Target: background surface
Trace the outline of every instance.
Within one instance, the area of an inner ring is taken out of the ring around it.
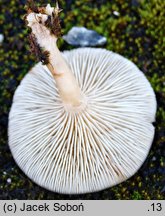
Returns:
[[[8,146],[7,135],[8,115],[12,101],[12,98],[15,90],[24,76],[35,63],[35,57],[29,53],[29,47],[27,39],[28,32],[22,19],[25,12],[24,6],[26,1],[22,0],[0,0],[0,34],[4,34],[4,39],[0,46],[0,199],[164,199],[165,187],[163,176],[165,176],[164,162],[165,148],[164,150],[165,136],[165,66],[163,61],[165,54],[165,38],[163,39],[165,32],[165,1],[163,0],[75,0],[59,1],[60,7],[64,9],[61,14],[62,26],[64,35],[73,26],[83,26],[96,31],[107,38],[107,43],[104,48],[116,52],[133,61],[145,74],[151,83],[156,94],[158,106],[155,126],[156,130],[155,138],[150,152],[145,162],[137,174],[128,180],[116,186],[100,192],[81,195],[62,195],[45,190],[35,184],[29,179],[24,174],[15,163]],[[66,50],[74,48],[67,44],[61,39],[59,43],[60,50]],[[36,2],[43,3],[51,3],[51,1],[45,1],[41,0]],[[115,10],[119,13],[117,16]]]

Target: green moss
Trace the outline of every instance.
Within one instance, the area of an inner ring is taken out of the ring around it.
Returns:
[[[4,34],[5,40],[0,46],[0,105],[1,103],[0,113],[0,198],[5,199],[164,199],[163,190],[164,159],[163,154],[165,139],[165,77],[164,73],[165,69],[164,63],[165,41],[164,37],[165,33],[164,22],[165,24],[165,1],[161,0],[136,0],[132,1],[128,0],[101,0],[73,0],[70,4],[63,0],[58,1],[63,9],[61,16],[64,35],[73,26],[83,26],[95,30],[99,33],[107,37],[107,43],[104,48],[117,52],[135,62],[139,68],[143,71],[151,83],[156,94],[158,104],[156,120],[156,129],[155,138],[149,156],[137,174],[128,180],[116,186],[97,193],[73,196],[60,195],[43,189],[38,186],[25,176],[15,163],[13,159],[7,144],[7,135],[8,113],[11,105],[14,92],[16,88],[24,76],[35,63],[35,57],[28,52],[29,47],[27,37],[28,32],[22,19],[25,12],[24,5],[26,1],[12,0],[5,0],[0,2],[1,13],[0,16],[0,23],[1,27],[0,32]],[[61,50],[74,48],[66,44],[61,38],[58,43]],[[51,3],[51,1],[40,0],[40,4],[48,2]],[[118,17],[113,14],[114,11],[120,12]],[[6,182],[10,177],[11,183]]]
[[[142,198],[141,194],[137,191],[134,191],[131,197],[133,200],[141,200]]]
[[[165,7],[165,1],[159,0],[151,0],[149,3],[147,0],[143,0],[143,4],[142,5],[140,9],[139,7],[139,13],[141,17],[141,25],[145,27],[146,27],[146,35],[152,42],[152,48],[149,49],[151,49],[154,61],[153,62],[155,67],[157,67],[159,63],[161,63],[162,62],[164,57],[165,57],[165,42],[164,44],[165,37],[164,39],[165,31],[164,25],[165,19],[165,10],[162,9]],[[160,65],[159,66],[162,71],[163,72],[165,68],[164,64]]]

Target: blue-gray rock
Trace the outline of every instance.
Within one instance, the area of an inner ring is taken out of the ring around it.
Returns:
[[[64,35],[63,38],[67,43],[74,46],[87,47],[100,46],[105,44],[107,40],[106,38],[100,35],[95,31],[94,30],[90,30],[84,27],[72,27],[72,29],[67,33],[69,34]]]
[[[4,35],[2,34],[0,34],[0,43],[2,43],[4,39]]]

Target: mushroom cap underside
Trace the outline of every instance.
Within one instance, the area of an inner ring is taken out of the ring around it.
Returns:
[[[13,102],[9,116],[9,128],[8,132],[9,140],[9,146],[16,162],[29,178],[41,186],[52,191],[68,194],[84,193],[98,191],[115,185],[129,178],[140,168],[147,156],[153,140],[154,134],[154,128],[152,124],[155,120],[156,106],[156,102],[155,95],[150,84],[142,72],[130,61],[120,55],[104,49],[94,48],[80,48],[70,51],[65,51],[63,55],[75,76],[84,96],[84,100],[81,106],[73,109],[67,106],[62,102],[57,89],[55,81],[47,68],[39,63],[23,78],[14,95]]]

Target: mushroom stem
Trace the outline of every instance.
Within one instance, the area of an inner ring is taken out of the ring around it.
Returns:
[[[49,62],[47,65],[48,68],[52,74],[56,82],[57,87],[59,91],[59,93],[64,103],[67,104],[74,106],[77,106],[81,105],[82,99],[82,94],[77,82],[72,72],[62,55],[57,46],[55,42],[51,44],[51,48],[49,51]],[[47,42],[50,43],[50,41]]]
[[[35,50],[35,54],[39,57],[42,62],[47,65],[48,68],[52,74],[56,82],[57,87],[63,103],[73,106],[80,106],[82,102],[82,93],[74,76],[70,68],[63,57],[57,46],[57,41],[60,29],[60,27],[58,15],[60,11],[57,4],[55,9],[48,4],[45,8],[38,8],[34,11],[30,8],[26,17],[28,24],[32,31],[31,35],[30,40],[32,40],[33,50]]]

